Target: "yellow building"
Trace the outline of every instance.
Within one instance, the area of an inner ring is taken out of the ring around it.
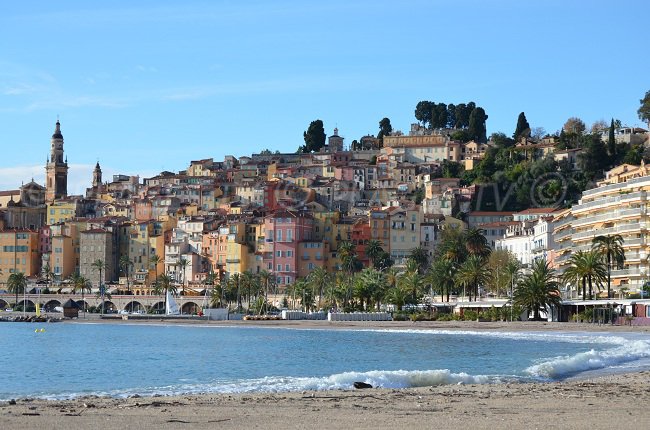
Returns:
[[[41,260],[39,252],[39,236],[38,232],[27,230],[0,231],[0,281],[6,283],[9,276],[14,273],[22,273],[29,277],[34,277],[39,275],[41,267]]]
[[[47,224],[51,225],[64,222],[70,220],[79,216],[80,205],[77,200],[58,200],[47,205]]]

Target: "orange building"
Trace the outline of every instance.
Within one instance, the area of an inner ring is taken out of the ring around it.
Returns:
[[[29,277],[35,277],[40,274],[41,266],[41,259],[39,251],[39,232],[28,230],[10,230],[0,232],[0,279],[4,284],[12,273],[22,273]]]

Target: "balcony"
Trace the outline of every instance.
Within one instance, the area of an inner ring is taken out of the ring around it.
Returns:
[[[226,261],[227,264],[236,264],[240,263],[240,259],[238,258],[227,258]]]
[[[631,268],[616,270],[612,270],[611,273],[612,278],[617,277],[619,277],[640,276],[642,273],[639,267],[635,267]]]
[[[623,194],[616,196],[606,197],[589,202],[577,205],[573,207],[572,212],[577,214],[578,213],[587,211],[596,208],[600,207],[604,207],[616,204],[621,204],[625,202],[638,201],[646,201],[646,192],[642,191],[638,192]]]
[[[599,215],[592,216],[588,216],[578,219],[574,220],[572,224],[575,227],[593,224],[595,223],[620,220],[622,218],[630,217],[640,218],[645,216],[646,214],[645,210],[638,208],[632,208],[628,209],[618,210]]]
[[[591,238],[602,235],[604,236],[614,234],[619,234],[621,233],[641,231],[641,225],[638,221],[634,223],[630,223],[608,228],[603,229],[591,230],[574,234],[572,237],[572,241],[579,241],[584,239]]]

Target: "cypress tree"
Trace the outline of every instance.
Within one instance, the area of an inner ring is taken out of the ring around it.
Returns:
[[[518,142],[521,137],[529,137],[531,132],[530,126],[527,120],[524,112],[521,112],[518,117],[516,129],[513,135],[514,140]]]
[[[611,156],[615,155],[617,151],[616,150],[615,131],[615,127],[613,117],[609,128],[608,138],[607,149],[610,156]]]

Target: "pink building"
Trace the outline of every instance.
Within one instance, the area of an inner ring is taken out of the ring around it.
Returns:
[[[265,245],[264,261],[266,269],[275,274],[277,283],[281,291],[288,285],[293,283],[298,276],[299,264],[299,247],[301,242],[312,240],[314,222],[311,214],[302,211],[280,210],[265,218]]]

